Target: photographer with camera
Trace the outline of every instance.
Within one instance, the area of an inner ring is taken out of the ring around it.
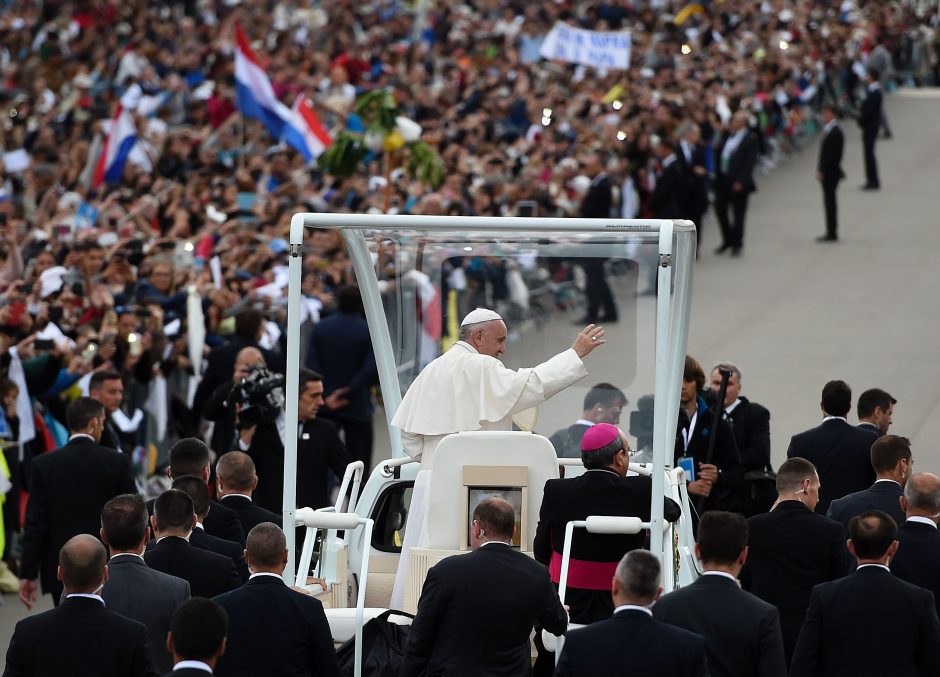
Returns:
[[[256,504],[278,514],[282,511],[284,466],[284,442],[291,431],[284,430],[284,377],[256,365],[233,389],[232,396],[237,412],[238,448],[250,456],[255,464],[259,483],[253,495]],[[320,508],[329,505],[328,483],[330,470],[338,476],[342,476],[350,459],[333,423],[317,416],[319,410],[324,404],[322,375],[302,367],[299,376],[299,420],[298,437],[296,507]]]

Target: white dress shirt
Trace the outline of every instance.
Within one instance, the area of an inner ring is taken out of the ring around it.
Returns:
[[[629,604],[618,606],[614,611],[614,615],[622,611],[634,610],[635,611],[641,611],[647,614],[652,617],[653,613],[649,607],[636,605]]]
[[[212,668],[207,664],[201,661],[195,660],[183,660],[176,664],[173,669],[174,672],[179,670],[188,669],[195,669],[204,671],[212,675]]]

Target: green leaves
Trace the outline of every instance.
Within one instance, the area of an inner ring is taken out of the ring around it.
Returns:
[[[436,190],[443,182],[446,171],[446,166],[437,151],[424,142],[419,141],[409,146],[409,153],[406,163],[406,172],[413,178],[429,184]]]
[[[364,146],[361,136],[351,134],[345,131],[341,131],[326,150],[318,157],[318,165],[326,173],[331,175],[345,178],[354,175],[369,150]]]

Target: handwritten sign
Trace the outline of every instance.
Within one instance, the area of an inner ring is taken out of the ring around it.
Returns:
[[[617,70],[626,70],[630,66],[631,35],[628,31],[612,32],[592,31],[576,28],[562,22],[556,22],[544,41],[539,54],[544,58],[589,66],[600,69]]]

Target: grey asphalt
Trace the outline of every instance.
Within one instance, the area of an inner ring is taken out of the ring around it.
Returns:
[[[839,192],[841,242],[821,245],[813,239],[824,232],[821,190],[814,179],[817,140],[759,180],[759,191],[751,200],[743,256],[736,260],[711,254],[719,239],[713,214],[704,222],[702,255],[696,266],[689,350],[707,369],[718,360],[734,360],[743,370],[743,393],[771,409],[772,453],[775,465],[783,460],[790,436],[819,423],[819,393],[826,380],[846,379],[856,394],[869,387],[882,387],[899,399],[891,432],[912,438],[917,470],[940,472],[940,396],[937,342],[940,316],[936,255],[940,250],[940,122],[940,89],[901,91],[887,98],[887,108],[895,138],[877,143],[883,190],[870,194],[857,190],[864,179],[860,133],[851,120],[841,122],[846,135],[844,167],[848,175]],[[612,380],[623,371],[623,351],[637,346],[636,378],[626,390],[631,402],[650,389],[652,360],[648,338],[623,323],[610,327],[610,342],[587,359],[591,381]],[[528,330],[509,350],[519,353],[515,362],[547,357],[570,344],[576,330],[564,314],[537,332]],[[542,409],[537,430],[546,434],[576,419],[583,388],[551,399]],[[0,612],[0,647],[7,647],[15,623],[27,613],[14,595],[5,594]],[[387,434],[377,425],[375,461],[387,454]],[[649,299],[637,302],[639,324],[650,316]],[[52,606],[47,595],[33,613]]]

